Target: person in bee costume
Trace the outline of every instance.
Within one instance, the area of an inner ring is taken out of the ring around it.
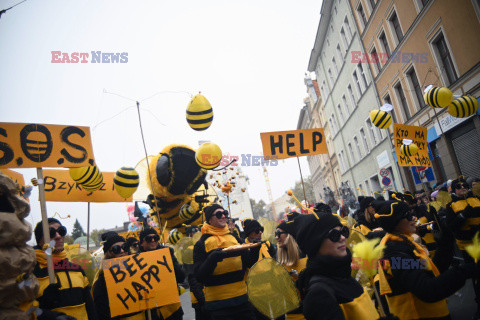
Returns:
[[[239,245],[238,239],[230,233],[227,225],[228,211],[218,204],[212,204],[204,208],[205,222],[201,229],[202,236],[195,245],[193,254],[194,264],[194,277],[205,286],[205,309],[209,311],[213,320],[251,320],[255,319],[253,308],[248,300],[246,283],[244,279],[246,269],[251,267],[258,259],[260,245]],[[224,250],[232,246],[234,250]]]
[[[264,231],[264,227],[255,219],[246,219],[242,221],[242,225],[244,232],[246,236],[245,243],[253,243],[262,242],[261,239]],[[275,259],[276,253],[276,247],[268,241],[262,243],[258,260],[265,258],[271,258]]]
[[[285,267],[291,276],[293,281],[296,282],[298,278],[299,273],[305,269],[307,263],[307,259],[300,249],[297,243],[293,237],[285,231],[286,227],[287,221],[292,221],[294,217],[287,215],[287,220],[279,224],[275,232],[275,237],[277,241],[277,261]],[[286,320],[302,320],[306,318],[303,314],[302,305],[298,308],[290,312],[286,315]],[[298,213],[295,217],[300,215]]]
[[[385,234],[384,230],[379,226],[374,216],[375,214],[375,208],[374,203],[376,200],[372,197],[363,197],[360,202],[360,207],[359,211],[357,215],[357,222],[353,228],[358,231],[364,235],[368,239],[378,238],[382,238]]]
[[[169,305],[163,306],[152,310],[152,320],[179,320],[183,319],[183,315],[184,313],[180,303],[176,303]],[[160,238],[157,232],[153,229],[149,228],[150,229],[145,229],[140,232],[140,246],[139,248],[140,252],[146,252],[164,248],[168,248],[160,244],[159,243]],[[182,268],[178,262],[174,254],[174,250],[170,247],[168,247],[170,251],[171,256],[174,268],[175,277],[176,277],[177,284],[183,283],[185,279],[185,274]]]
[[[66,228],[61,224],[59,220],[52,218],[48,218],[50,237],[55,243],[52,254],[56,283],[50,284],[48,274],[46,252],[43,250],[44,242],[42,222],[38,223],[34,230],[35,238],[38,245],[34,247],[37,259],[33,273],[38,278],[40,285],[37,299],[39,303],[39,307],[42,311],[37,320],[52,319],[89,319],[87,320],[97,319],[88,279],[80,266],[69,261],[64,250],[64,238],[67,232]]]
[[[308,255],[307,267],[300,273],[297,283],[297,287],[301,293],[303,304],[303,314],[307,320],[355,319],[376,320],[379,316],[369,295],[357,281],[351,277],[351,270],[352,256],[346,245],[346,239],[349,234],[349,229],[342,225],[338,217],[330,213],[318,211],[312,214],[301,215],[290,222],[286,223],[284,227],[289,234],[295,238],[301,250]]]
[[[98,319],[110,320],[111,319],[138,320],[146,320],[145,312],[141,311],[133,314],[119,316],[111,318],[111,316],[105,277],[102,269],[100,269],[92,286],[92,292]],[[109,232],[102,235],[104,256],[104,260],[122,257],[128,255],[128,245],[123,237],[114,232]]]
[[[408,204],[402,201],[387,201],[383,205],[376,216],[380,224],[387,233],[379,244],[385,245],[383,265],[379,268],[380,286],[380,294],[385,295],[391,313],[402,319],[451,319],[447,305],[446,299],[460,289],[465,283],[466,279],[478,275],[478,268],[476,264],[470,263],[460,266],[449,267],[452,260],[454,240],[452,235],[445,226],[438,239],[438,248],[433,259],[429,257],[424,247],[415,242],[412,236],[416,231],[416,225]]]

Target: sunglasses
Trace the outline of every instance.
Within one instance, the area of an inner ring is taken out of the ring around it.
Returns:
[[[145,237],[145,241],[148,243],[154,242],[158,242],[160,238],[158,235],[150,235]]]
[[[287,234],[287,232],[283,231],[275,231],[275,237],[279,237],[283,234]]]
[[[262,227],[260,228],[259,228],[253,231],[254,232],[257,234],[261,233],[259,232],[264,232],[264,228]]]
[[[110,251],[115,254],[120,254],[123,249],[124,252],[128,252],[128,245],[125,243],[121,245],[115,245],[111,247],[109,251]]]
[[[346,238],[348,238],[349,234],[349,230],[347,227],[343,226],[340,230],[337,229],[333,229],[328,232],[327,237],[327,238],[333,242],[339,242],[342,236]]]
[[[223,215],[227,218],[228,218],[228,211],[224,210],[225,211],[217,211],[215,214],[215,216],[218,218],[216,219],[221,219]]]
[[[461,189],[463,188],[468,189],[468,185],[464,184],[457,184],[455,187],[455,189]]]
[[[57,229],[56,229],[52,227],[49,228],[50,238],[54,238],[56,235],[56,233],[63,237],[66,235],[67,231],[66,227],[64,226],[62,226]]]

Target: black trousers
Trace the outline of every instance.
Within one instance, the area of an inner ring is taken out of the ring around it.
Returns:
[[[215,310],[210,311],[211,319],[214,320],[254,320],[256,319],[255,315],[254,310],[250,303],[248,302],[238,306]]]

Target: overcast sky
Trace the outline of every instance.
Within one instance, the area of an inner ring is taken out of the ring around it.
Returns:
[[[0,16],[0,113],[2,122],[25,122],[90,126],[96,162],[102,171],[115,171],[122,166],[135,166],[144,156],[136,110],[133,101],[106,92],[111,92],[135,100],[146,100],[141,103],[144,130],[148,153],[154,155],[170,143],[186,144],[196,148],[199,140],[209,140],[219,145],[224,153],[261,155],[260,132],[295,130],[299,113],[307,93],[303,80],[319,21],[321,0],[283,1],[274,0],[134,1],[51,1],[29,0]],[[199,133],[189,128],[185,119],[185,110],[191,95],[200,92],[210,101],[214,111],[214,120],[210,129]],[[94,64],[90,62],[83,64],[52,63],[51,51],[128,53],[128,63]],[[278,198],[300,178],[297,159],[288,159],[269,169],[273,198]],[[122,225],[128,218],[124,204],[92,204],[91,228],[108,228]],[[49,217],[56,212],[73,217],[63,221],[70,230],[77,217],[86,231],[87,203],[49,203],[47,207]],[[253,199],[268,199],[265,182],[258,166],[243,169],[250,178],[249,193]],[[37,191],[31,196],[32,212],[28,220],[34,224],[41,219]],[[27,181],[36,175],[35,169],[20,169]],[[304,177],[310,175],[306,158],[300,158]],[[8,8],[20,0],[1,0],[0,9]]]

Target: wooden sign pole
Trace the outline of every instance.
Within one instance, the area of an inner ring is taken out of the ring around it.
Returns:
[[[38,185],[39,194],[41,211],[42,218],[43,236],[45,244],[49,244],[51,239],[50,238],[50,232],[47,214],[45,196],[45,190],[43,178],[43,168],[37,168],[37,176],[40,181],[41,178],[42,183]],[[47,261],[47,265],[49,280],[51,284],[55,283],[55,277],[53,265],[52,255],[47,254],[46,257]],[[52,252],[53,254],[53,247]]]
[[[89,247],[90,233],[90,202],[88,202],[88,207],[87,224],[87,251],[89,251]]]
[[[305,189],[303,178],[303,177],[300,164],[299,159],[299,157],[297,157],[298,164],[300,173],[301,180],[303,191],[305,203],[307,204],[307,201]]]

